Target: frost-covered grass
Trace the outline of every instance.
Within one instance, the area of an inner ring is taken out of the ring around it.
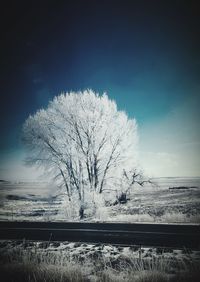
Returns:
[[[105,206],[102,208],[97,205],[95,215],[91,213],[90,204],[86,210],[86,221],[95,221],[132,222],[185,223],[200,223],[200,178],[160,178],[153,181],[158,185],[152,186],[148,185],[144,187],[135,187],[130,196],[130,200],[125,204],[118,204],[114,206]],[[0,220],[51,221],[79,221],[77,210],[75,203],[68,204],[64,194],[60,194],[60,190],[52,185],[45,183],[32,182],[32,183],[23,182],[19,183],[0,183]],[[173,187],[186,187],[189,189],[168,189]]]
[[[29,263],[20,263],[17,262],[5,264],[0,267],[1,272],[1,276],[4,282],[12,282],[10,281],[17,282],[44,282],[58,282],[56,281],[63,282],[85,282],[89,280],[84,277],[81,269],[80,269],[79,265],[71,265],[69,264],[64,267],[60,267],[59,265],[37,264]]]
[[[189,215],[177,212],[178,213],[173,212],[171,213],[167,212],[169,213],[165,213],[161,216],[154,216],[147,214],[138,214],[132,215],[124,214],[116,215],[115,217],[109,218],[109,220],[107,221],[114,222],[127,222],[131,223],[137,222],[163,223],[200,223],[200,215]]]
[[[200,251],[180,250],[171,250],[131,247],[124,247],[108,245],[93,245],[77,243],[39,242],[2,242],[0,244],[0,266],[1,280],[6,282],[31,281],[38,282],[42,281],[67,282],[71,281],[78,282],[78,281],[97,282],[135,282],[144,282],[167,281],[171,282],[180,281],[191,281],[196,282],[199,272]]]
[[[155,179],[156,186],[152,187],[148,186],[140,188],[136,188],[131,195],[131,200],[125,205],[120,204],[111,208],[111,220],[114,221],[139,222],[151,222],[182,223],[200,223],[200,179],[198,178],[189,179],[175,178],[163,178],[159,179]],[[183,185],[189,189],[168,189],[174,187],[181,187]]]

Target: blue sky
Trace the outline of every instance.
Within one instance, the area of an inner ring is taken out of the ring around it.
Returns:
[[[23,167],[23,161],[25,154],[20,138],[22,124],[28,116],[39,108],[46,106],[49,100],[63,91],[78,90],[90,88],[101,93],[106,91],[110,97],[117,102],[119,109],[125,110],[130,117],[135,117],[139,125],[141,165],[148,174],[158,176],[200,176],[200,132],[199,127],[200,85],[199,81],[200,67],[200,48],[199,19],[194,1],[96,1],[89,1],[84,1],[31,1],[27,3],[21,0],[6,7],[2,10],[1,22],[3,38],[0,64],[1,104],[0,178],[14,178],[28,176],[33,179],[37,173]]]

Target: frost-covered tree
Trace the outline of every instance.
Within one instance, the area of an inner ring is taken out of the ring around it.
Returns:
[[[51,101],[46,109],[39,110],[33,115],[29,116],[23,127],[23,140],[30,152],[27,162],[30,164],[42,166],[50,173],[51,178],[57,180],[61,185],[65,186],[68,200],[77,204],[80,218],[83,218],[86,205],[95,198],[97,194],[102,195],[106,192],[116,191],[117,188],[116,181],[123,175],[124,171],[136,166],[137,152],[137,125],[135,119],[129,119],[125,112],[118,110],[115,102],[109,99],[106,94],[100,95],[90,90],[76,93],[72,92],[60,95],[56,97]]]
[[[126,202],[131,199],[129,198],[132,191],[135,186],[142,187],[146,184],[148,185],[155,186],[157,184],[144,176],[142,170],[141,172],[138,168],[134,168],[127,171],[125,168],[120,178],[118,183],[119,189],[118,189],[116,197],[117,199],[114,203],[114,204],[121,203],[126,203]]]

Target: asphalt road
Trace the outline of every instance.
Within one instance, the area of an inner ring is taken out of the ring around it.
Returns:
[[[81,223],[73,222],[69,223],[55,222],[0,222],[0,240],[24,240],[22,239],[30,240],[53,241],[73,241],[97,243],[105,243],[129,245],[156,246],[165,247],[196,248],[200,248],[200,225],[186,225],[164,224],[147,224],[137,223],[133,224],[117,223]]]

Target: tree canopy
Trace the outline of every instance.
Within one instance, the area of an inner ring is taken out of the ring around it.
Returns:
[[[38,110],[34,115],[30,115],[23,125],[23,140],[29,151],[29,156],[26,162],[33,165],[43,166],[49,173],[50,177],[66,188],[67,196],[69,201],[77,201],[79,204],[79,212],[81,218],[89,198],[93,193],[102,194],[109,191],[116,191],[118,186],[119,180],[124,173],[124,170],[129,170],[136,167],[137,157],[137,124],[135,119],[129,119],[126,113],[118,110],[115,101],[109,99],[106,94],[100,95],[90,90],[86,90],[82,92],[72,92],[59,95],[50,101],[47,108]]]

